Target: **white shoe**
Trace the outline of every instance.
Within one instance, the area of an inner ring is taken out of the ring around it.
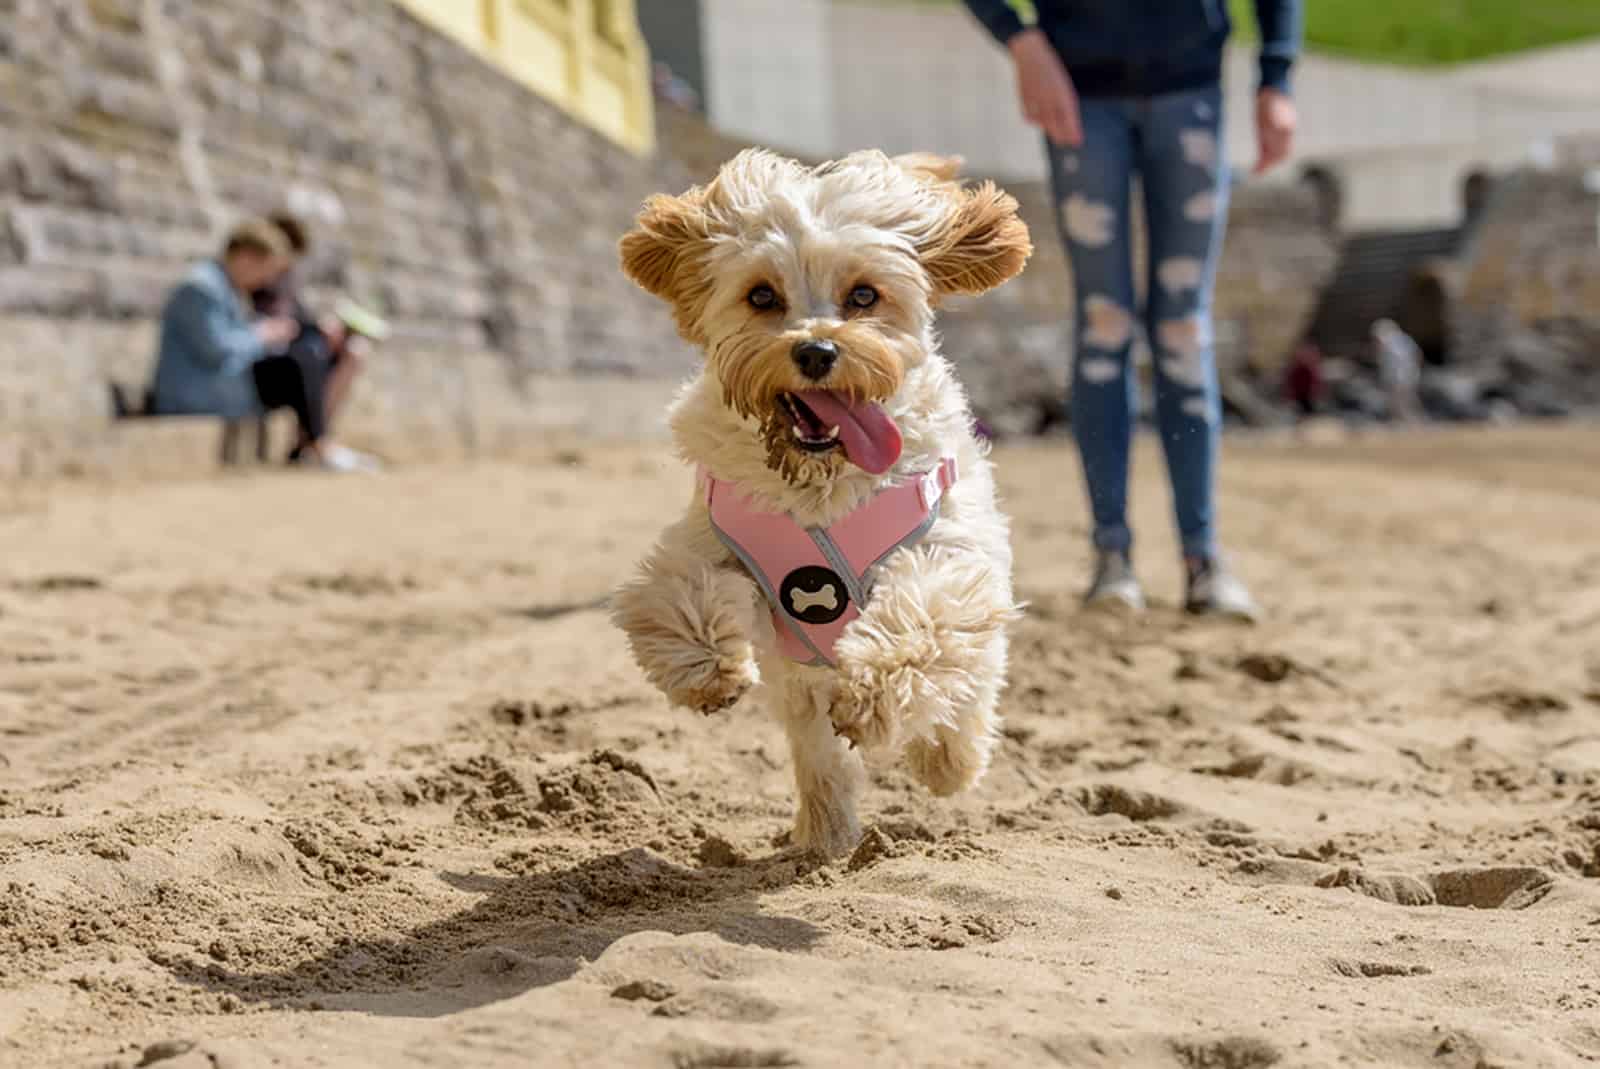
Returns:
[[[1094,578],[1083,600],[1084,608],[1134,614],[1142,612],[1146,604],[1142,589],[1133,571],[1129,555],[1122,551],[1100,551],[1097,557]]]
[[[1259,609],[1242,581],[1232,574],[1220,559],[1213,558],[1189,564],[1185,605],[1186,611],[1192,614],[1218,617],[1254,623],[1260,617]]]
[[[375,457],[339,444],[328,444],[321,447],[322,465],[327,470],[344,473],[373,473],[382,469],[381,462]]]
[[[373,473],[381,470],[381,462],[371,456],[338,444],[324,444],[314,451],[308,449],[301,452],[296,460],[296,464],[313,469],[342,474]]]

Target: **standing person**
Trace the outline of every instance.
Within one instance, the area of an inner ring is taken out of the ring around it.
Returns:
[[[1380,379],[1386,393],[1391,420],[1407,424],[1419,422],[1422,409],[1417,395],[1421,374],[1422,352],[1414,339],[1390,319],[1384,318],[1374,323],[1371,332],[1372,341],[1376,354]]]
[[[1006,0],[965,0],[966,6],[1013,56],[1024,117],[1044,131],[1062,237],[1073,268],[1077,332],[1070,410],[1095,524],[1096,567],[1084,603],[1140,611],[1145,598],[1132,566],[1132,535],[1126,516],[1135,403],[1131,357],[1136,321],[1130,212],[1132,178],[1141,178],[1149,244],[1147,302],[1142,321],[1153,350],[1158,420],[1168,467],[1187,578],[1185,605],[1189,612],[1253,619],[1258,611],[1245,585],[1226,568],[1215,532],[1214,483],[1220,436],[1220,398],[1213,350],[1212,291],[1225,225],[1230,177],[1224,150],[1221,79],[1224,45],[1232,29],[1226,0],[1035,0],[1037,23],[1026,27]],[[1288,80],[1300,37],[1300,0],[1254,0],[1262,38],[1255,112],[1259,174],[1288,158],[1297,121]]]

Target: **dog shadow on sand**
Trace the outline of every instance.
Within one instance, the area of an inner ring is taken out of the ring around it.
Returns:
[[[240,1001],[286,1009],[355,1011],[383,1016],[432,1017],[469,1009],[569,979],[618,940],[638,932],[711,933],[733,944],[788,951],[806,949],[822,937],[824,931],[802,920],[763,913],[757,901],[760,893],[788,885],[816,866],[789,853],[756,859],[712,855],[698,868],[683,867],[641,847],[606,854],[577,865],[523,875],[439,874],[439,878],[460,890],[484,895],[472,907],[407,932],[340,940],[320,954],[275,970],[239,969],[226,961],[168,960],[162,963],[180,980]]]

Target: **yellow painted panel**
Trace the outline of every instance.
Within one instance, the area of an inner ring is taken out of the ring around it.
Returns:
[[[591,126],[636,152],[647,153],[654,148],[653,103],[648,52],[638,31],[633,0],[395,0],[423,20],[486,57],[510,75]]]
[[[497,57],[514,76],[553,101],[565,104],[571,96],[569,71],[572,60],[572,49],[569,41],[557,35],[543,23],[523,17],[506,19],[500,26]]]
[[[598,129],[616,139],[625,142],[629,141],[627,95],[624,88],[602,77],[595,76],[585,80],[583,102],[584,110]]]
[[[407,8],[441,31],[477,51],[483,51],[487,45],[483,7],[479,0],[400,0],[402,6]]]

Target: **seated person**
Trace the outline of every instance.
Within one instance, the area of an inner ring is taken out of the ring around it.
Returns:
[[[297,322],[298,332],[278,355],[293,357],[306,375],[322,379],[323,428],[329,430],[348,396],[353,379],[364,369],[368,338],[380,341],[387,327],[374,317],[368,317],[373,329],[365,333],[353,328],[337,315],[317,317],[308,308],[300,295],[300,266],[312,248],[308,226],[292,213],[280,212],[267,219],[285,235],[291,254],[291,264],[276,277],[251,293],[251,302],[258,316],[289,316]],[[355,466],[376,467],[376,460],[338,445],[324,442],[323,454]],[[298,445],[288,458],[293,462],[303,459],[303,445]]]
[[[278,407],[293,408],[301,429],[295,455],[306,462],[338,470],[351,470],[357,465],[326,442],[325,371],[285,351],[302,330],[291,316],[271,316],[252,322],[247,295],[280,277],[290,264],[291,248],[283,232],[266,220],[256,220],[239,225],[228,237],[221,257],[194,265],[168,298],[162,314],[152,397],[154,415],[202,414],[231,419],[251,418]]]

